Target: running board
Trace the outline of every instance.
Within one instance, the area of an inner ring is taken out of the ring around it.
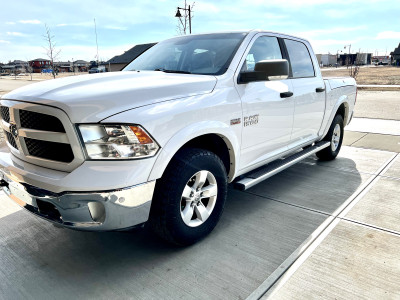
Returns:
[[[283,159],[274,161],[273,162],[255,170],[248,173],[243,176],[246,176],[233,184],[235,188],[243,191],[249,188],[291,166],[304,159],[325,148],[331,145],[329,141],[323,141],[317,143],[314,145]]]

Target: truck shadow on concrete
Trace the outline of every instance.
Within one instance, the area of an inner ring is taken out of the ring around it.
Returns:
[[[150,298],[222,298],[229,299],[246,297],[255,289],[320,226],[325,219],[351,196],[370,175],[358,173],[354,162],[348,159],[346,171],[334,167],[305,163],[298,164],[244,192],[230,188],[225,210],[220,223],[209,237],[197,244],[186,248],[178,248],[167,245],[154,236],[146,228],[127,232],[89,233],[58,228],[22,210],[0,219],[0,261],[1,265],[0,288],[7,296],[53,297],[62,298],[70,297],[98,298],[119,297]]]

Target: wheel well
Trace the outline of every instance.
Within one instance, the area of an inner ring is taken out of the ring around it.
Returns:
[[[346,124],[347,112],[346,106],[345,103],[342,103],[338,109],[336,113],[336,115],[341,115],[343,119],[345,124]]]
[[[234,159],[233,153],[230,148],[228,148],[227,144],[222,137],[216,134],[206,134],[208,135],[203,135],[195,138],[191,140],[182,146],[182,148],[187,147],[191,147],[204,149],[212,152],[216,154],[222,161],[225,167],[227,174],[231,175],[231,169],[232,163]]]

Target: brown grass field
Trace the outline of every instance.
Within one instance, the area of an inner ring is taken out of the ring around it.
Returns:
[[[400,85],[400,67],[386,66],[371,66],[369,67],[361,67],[358,75],[356,79],[358,85]],[[322,69],[322,73],[323,77],[349,76],[349,69],[343,68],[338,69]]]

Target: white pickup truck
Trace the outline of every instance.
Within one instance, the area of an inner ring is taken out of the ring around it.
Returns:
[[[356,99],[356,84],[352,78],[323,79],[316,58],[308,41],[288,35],[256,30],[258,31],[203,34],[177,37],[159,43],[138,57],[121,72],[77,76],[37,83],[12,91],[1,98],[1,123],[5,137],[0,153],[1,187],[10,198],[34,214],[68,228],[96,231],[121,230],[147,224],[164,239],[178,245],[192,244],[211,232],[221,217],[227,195],[227,185],[244,190],[314,153],[321,159],[330,160],[336,157],[341,147],[344,127],[351,120]]]

